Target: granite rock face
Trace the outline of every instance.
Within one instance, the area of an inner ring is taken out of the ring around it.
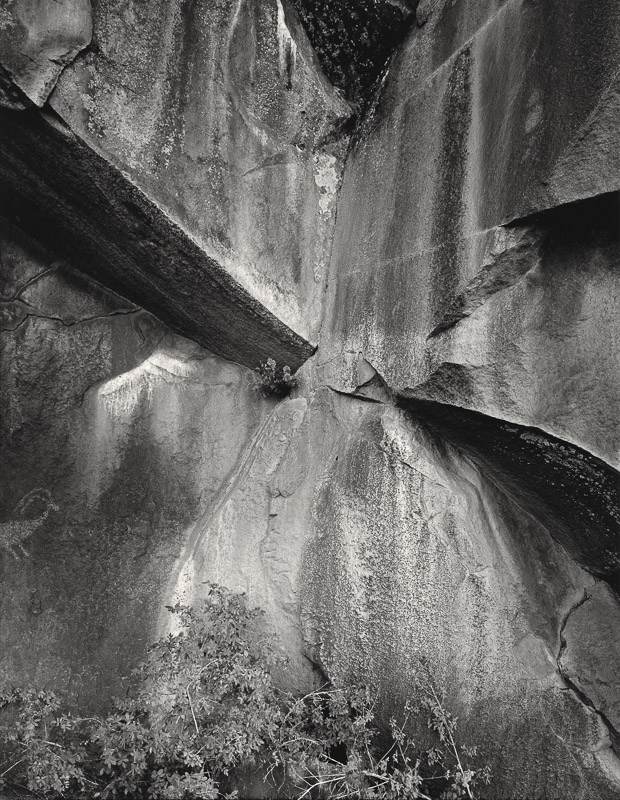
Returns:
[[[87,144],[119,167],[249,291],[284,322],[307,338],[317,338],[335,214],[335,198],[341,175],[343,147],[336,138],[351,112],[347,103],[323,76],[303,29],[279,0],[205,3],[161,2],[146,6],[141,1],[93,1],[96,46],[66,69],[50,101],[53,108]]]
[[[0,497],[0,679],[46,683],[90,708],[104,707],[151,640],[170,629],[166,604],[199,601],[211,580],[248,593],[291,663],[281,681],[300,692],[325,679],[365,679],[375,686],[383,719],[404,706],[421,664],[429,665],[459,723],[459,735],[493,770],[487,798],[616,798],[620,790],[620,425],[620,336],[620,148],[620,8],[614,0],[478,0],[358,4],[359,18],[346,21],[346,3],[287,2],[145,3],[93,0],[93,44],[65,61],[42,112],[16,79],[0,132],[1,215],[0,242],[0,431],[4,461]],[[270,354],[298,368],[298,389],[282,402],[260,394],[250,368]],[[357,49],[346,38],[359,25],[369,36]],[[369,62],[373,35],[386,46]],[[355,128],[351,107],[320,69],[355,103]]]
[[[114,289],[135,302],[148,295],[147,308],[173,328],[219,355],[254,368],[272,356],[296,370],[316,348],[286,324],[232,277],[231,273],[108,161],[88,147],[55,114],[0,111],[0,212],[46,242],[58,255]]]
[[[51,684],[74,693],[79,702],[97,706],[114,693],[156,630],[170,567],[185,545],[192,520],[215,495],[269,408],[252,389],[249,371],[210,355],[195,344],[172,334],[152,316],[64,266],[49,253],[6,224],[2,227],[2,274],[4,291],[2,314],[2,519],[0,524],[2,680]]]
[[[40,107],[46,102],[64,68],[83,50],[90,44],[92,35],[92,20],[89,0],[56,0],[52,3],[41,0],[9,0],[0,10],[0,104],[16,108],[30,103]]]

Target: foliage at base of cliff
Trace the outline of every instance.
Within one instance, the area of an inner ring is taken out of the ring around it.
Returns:
[[[272,668],[284,666],[260,632],[260,611],[248,609],[244,597],[213,584],[206,602],[198,610],[179,605],[170,608],[180,631],[152,644],[145,661],[134,671],[132,687],[126,698],[116,699],[109,715],[82,717],[65,710],[56,694],[45,690],[12,688],[0,693],[0,739],[5,757],[0,770],[0,787],[18,788],[44,798],[81,798],[109,800],[128,797],[153,800],[236,798],[235,775],[250,768],[261,773],[274,796],[328,798],[472,798],[476,782],[488,781],[488,770],[468,766],[476,751],[456,744],[456,720],[448,713],[427,669],[421,670],[419,706],[407,703],[400,720],[392,719],[386,732],[376,725],[372,698],[367,686],[326,687],[299,698],[279,690],[272,678]],[[437,745],[424,752],[417,752],[407,734],[408,721],[413,714],[425,714]]]

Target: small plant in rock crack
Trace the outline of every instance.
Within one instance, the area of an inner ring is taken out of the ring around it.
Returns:
[[[161,639],[150,647],[145,661],[134,671],[132,688],[125,699],[116,701],[111,714],[84,717],[62,710],[60,700],[53,692],[14,688],[0,693],[0,743],[5,761],[0,766],[0,786],[22,789],[37,797],[113,800],[119,798],[186,800],[236,797],[235,776],[249,768],[264,776],[281,798],[377,798],[381,800],[473,798],[474,783],[489,779],[486,770],[474,770],[464,762],[475,753],[456,746],[456,720],[444,709],[443,701],[427,671],[421,680],[422,702],[417,710],[409,703],[401,720],[391,720],[387,747],[378,746],[387,736],[374,721],[374,702],[365,686],[324,687],[300,698],[278,689],[272,678],[272,668],[286,666],[257,632],[261,611],[248,609],[244,597],[213,584],[203,605],[196,609],[178,605],[169,609],[179,622],[180,633]],[[433,749],[417,753],[406,731],[412,713],[424,713],[439,742]]]
[[[291,373],[291,369],[288,365],[278,368],[275,359],[269,358],[265,363],[261,363],[256,370],[260,380],[259,384],[259,388],[266,396],[273,396],[284,397],[288,396],[297,385],[297,378]]]

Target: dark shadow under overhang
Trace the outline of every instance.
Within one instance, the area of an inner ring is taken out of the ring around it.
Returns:
[[[575,561],[590,572],[601,577],[610,577],[620,572],[620,473],[605,462],[573,444],[556,438],[541,430],[514,424],[477,412],[446,404],[402,396],[396,398],[397,404],[408,411],[439,439],[449,442],[473,461],[482,472],[516,501],[521,508],[544,525]]]
[[[316,348],[280,320],[247,291],[226,270],[119,170],[75,135],[54,113],[34,110],[18,111],[0,109],[0,214],[66,259],[71,265],[160,318],[174,330],[220,356],[252,368],[269,358],[296,371],[312,354]]]

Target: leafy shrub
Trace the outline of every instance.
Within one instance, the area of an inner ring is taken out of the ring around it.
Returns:
[[[261,363],[256,370],[260,380],[259,386],[263,393],[268,396],[273,395],[280,397],[287,397],[297,385],[297,378],[292,374],[289,365],[278,368],[275,359],[269,358],[266,363]]]
[[[0,786],[20,787],[45,798],[216,798],[237,796],[232,789],[235,772],[253,765],[286,795],[301,798],[446,798],[472,798],[475,780],[488,780],[488,772],[469,769],[462,760],[476,753],[458,748],[455,739],[456,721],[446,711],[428,672],[423,675],[421,708],[407,704],[402,721],[391,720],[386,749],[378,744],[385,735],[374,722],[374,706],[366,686],[326,687],[299,698],[278,690],[271,677],[274,666],[283,664],[257,632],[258,610],[248,610],[243,596],[214,585],[204,605],[197,610],[178,605],[169,609],[179,621],[180,633],[163,638],[150,647],[145,661],[134,671],[131,690],[107,716],[79,717],[61,709],[60,699],[51,692],[15,688],[0,693],[0,707],[4,718],[0,738],[7,759],[0,769]],[[412,713],[424,710],[438,741],[432,750],[416,755],[405,729]]]

